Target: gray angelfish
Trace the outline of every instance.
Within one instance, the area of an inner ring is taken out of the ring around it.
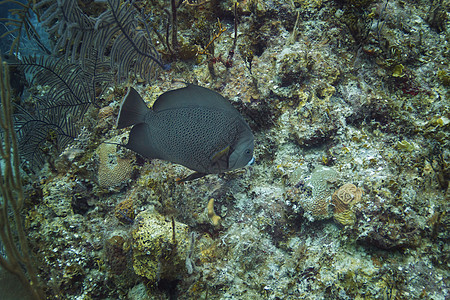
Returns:
[[[130,131],[128,143],[123,146],[136,152],[148,159],[161,159],[182,165],[197,172],[182,180],[196,179],[210,173],[219,173],[243,167],[253,163],[254,138],[250,128],[236,109],[222,96],[216,92],[190,83],[187,87],[174,90],[162,94],[155,102],[152,109],[148,108],[136,90],[130,87],[122,102],[117,123],[118,129],[134,125]]]

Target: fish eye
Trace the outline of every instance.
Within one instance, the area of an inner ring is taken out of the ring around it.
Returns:
[[[251,150],[250,149],[246,149],[245,154],[250,155],[251,154]]]

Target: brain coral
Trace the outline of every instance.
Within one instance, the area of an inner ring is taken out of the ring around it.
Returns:
[[[351,207],[355,204],[361,201],[362,194],[363,192],[361,188],[357,188],[354,184],[348,183],[340,187],[332,196],[332,203],[334,207],[334,212],[333,216],[335,220],[342,225],[351,225],[355,223],[356,219]]]
[[[188,232],[188,226],[178,222],[171,222],[152,210],[147,210],[139,214],[135,220],[137,227],[132,233],[133,239],[132,243],[133,251],[133,266],[136,274],[147,278],[150,284],[155,284],[161,279],[173,280],[182,274],[181,271],[186,269],[186,259],[189,252],[190,240]]]
[[[318,166],[309,178],[305,180],[306,185],[312,189],[312,193],[311,197],[304,198],[298,201],[307,214],[314,220],[318,220],[325,219],[331,217],[329,209],[330,199],[332,193],[332,189],[333,183],[338,179],[338,173],[334,169],[322,166]]]
[[[133,169],[133,160],[131,159],[119,157],[117,150],[117,145],[109,144],[102,144],[97,148],[96,153],[99,159],[98,176],[98,182],[100,186],[106,188],[110,188],[118,186],[126,182],[130,177],[132,173]]]

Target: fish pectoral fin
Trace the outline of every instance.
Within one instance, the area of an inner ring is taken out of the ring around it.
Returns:
[[[188,176],[182,179],[177,179],[177,183],[180,183],[197,179],[203,177],[207,175],[207,173],[194,172]]]
[[[224,170],[228,169],[228,165],[230,150],[231,148],[228,144],[228,146],[221,150],[217,152],[212,156],[211,161],[212,165],[216,165],[220,167],[219,168]]]

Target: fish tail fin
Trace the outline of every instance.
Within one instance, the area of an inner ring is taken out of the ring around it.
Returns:
[[[147,106],[142,98],[139,94],[134,88],[130,87],[127,93],[123,99],[120,108],[119,115],[117,121],[117,129],[120,129],[144,122],[146,115],[150,109]]]
[[[128,142],[125,146],[127,148],[141,155],[146,158],[151,159],[156,158],[160,158],[159,152],[154,146],[151,140],[151,134],[148,125],[144,123],[139,123],[141,124],[137,124],[131,129]]]

